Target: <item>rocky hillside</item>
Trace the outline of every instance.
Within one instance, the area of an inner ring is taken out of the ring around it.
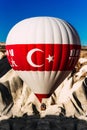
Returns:
[[[0,42],[0,50],[1,52],[5,52],[5,43],[4,42]]]

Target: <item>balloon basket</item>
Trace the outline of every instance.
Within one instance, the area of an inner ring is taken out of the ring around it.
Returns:
[[[41,103],[40,109],[42,110],[40,111],[45,111],[46,109],[46,104],[45,103]]]

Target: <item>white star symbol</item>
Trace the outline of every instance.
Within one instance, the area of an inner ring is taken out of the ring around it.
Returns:
[[[50,55],[45,59],[49,60],[47,61],[50,62],[54,60],[54,58],[53,60],[54,56],[50,56]]]

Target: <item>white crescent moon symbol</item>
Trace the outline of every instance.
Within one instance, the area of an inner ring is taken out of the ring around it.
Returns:
[[[30,50],[27,55],[27,60],[30,65],[34,67],[41,67],[45,64],[39,65],[38,65],[34,63],[33,62],[31,58],[32,54],[37,51],[43,52],[45,52],[40,49],[36,48],[31,50]]]

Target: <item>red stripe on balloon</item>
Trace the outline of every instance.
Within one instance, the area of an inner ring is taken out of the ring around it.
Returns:
[[[43,98],[48,98],[52,95],[50,94],[38,94],[34,93],[39,100],[41,102]]]
[[[55,71],[60,70],[60,71],[67,70],[71,70],[73,69],[77,62],[79,57],[80,51],[81,46],[80,45],[66,44],[16,44],[12,45],[6,45],[7,55],[8,59],[10,63],[10,64],[14,70],[29,71],[51,71],[51,70]]]

